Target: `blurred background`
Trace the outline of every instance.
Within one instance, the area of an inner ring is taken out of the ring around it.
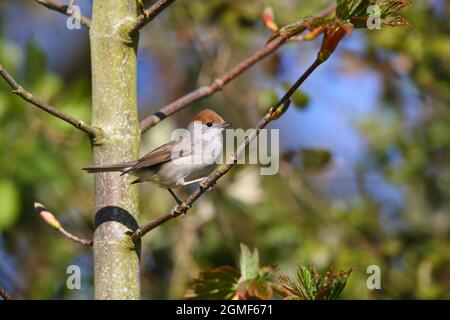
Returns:
[[[260,176],[256,165],[241,165],[234,169],[184,217],[170,222],[149,233],[143,240],[142,267],[142,298],[180,298],[197,271],[227,264],[236,266],[240,242],[259,249],[262,264],[277,266],[280,273],[293,274],[297,264],[314,265],[320,270],[355,268],[341,298],[348,299],[450,299],[450,28],[450,1],[445,0],[413,1],[403,14],[413,26],[360,31],[345,39],[334,55],[303,86],[303,94],[280,120],[270,126],[280,129],[282,159],[278,176]],[[79,169],[92,162],[89,140],[70,126],[27,104],[13,94],[2,79],[0,87],[0,284],[17,298],[62,299],[93,298],[93,263],[91,250],[72,243],[49,228],[34,213],[33,202],[43,202],[72,233],[91,239],[93,214],[93,179]],[[141,32],[138,56],[138,95],[139,113],[142,118],[198,86],[205,85],[264,44],[271,34],[260,21],[265,6],[272,5],[278,25],[283,25],[326,8],[332,1],[285,0],[281,1],[179,0]],[[23,85],[36,95],[68,113],[89,122],[91,103],[89,42],[87,29],[67,30],[65,16],[50,11],[30,0],[0,1],[0,62]],[[240,129],[254,127],[269,104],[283,94],[287,84],[294,81],[314,59],[320,45],[318,41],[288,44],[211,97],[201,101],[159,124],[143,136],[141,154],[168,140],[173,129],[185,126],[193,114],[205,107],[211,107]],[[148,183],[140,186],[141,223],[171,210],[174,201],[167,192]],[[79,265],[82,271],[82,290],[68,290],[66,268],[72,264]],[[368,290],[366,267],[377,264],[381,269],[381,290]],[[84,15],[91,16],[91,1],[78,0]],[[185,196],[192,190],[186,189],[181,194]]]

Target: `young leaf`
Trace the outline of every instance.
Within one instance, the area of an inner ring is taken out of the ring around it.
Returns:
[[[273,8],[269,6],[265,8],[262,15],[262,19],[265,26],[270,30],[274,32],[278,31],[278,27],[274,20],[274,15]]]
[[[257,248],[254,249],[253,254],[251,251],[246,245],[241,243],[240,267],[241,275],[243,280],[255,279],[258,276],[260,267],[259,264],[259,254]]]
[[[269,40],[266,42],[270,42],[279,37],[284,37],[289,38],[303,32],[308,29],[311,30],[318,28],[326,23],[326,19],[319,17],[315,17],[309,16],[288,24],[276,30]]]
[[[257,278],[244,281],[239,283],[237,293],[239,299],[242,300],[256,299],[265,300],[269,300],[273,298],[272,282],[268,281],[269,280],[262,277],[257,277]]]
[[[296,90],[294,94],[293,94],[290,99],[298,109],[305,109],[309,102],[309,97],[307,94],[300,90]],[[287,90],[290,88],[291,84],[286,82],[287,83],[283,83],[283,89]]]
[[[391,26],[408,25],[409,23],[403,18],[397,15],[399,11],[411,3],[411,0],[338,0],[337,2],[336,17],[342,20],[351,22],[355,28],[366,28],[369,17],[376,15],[381,19],[381,26]]]
[[[279,280],[285,293],[284,299],[289,300],[330,300],[338,298],[345,286],[352,269],[346,272],[345,271],[341,271],[337,274],[330,268],[328,272],[323,276],[318,273],[313,267],[307,268],[299,264],[297,271],[297,277],[296,281],[287,276],[283,275],[278,277]]]
[[[187,299],[206,299],[229,300],[235,297],[240,276],[239,270],[230,266],[224,266],[200,272],[198,276],[194,279],[190,289],[185,293],[184,298]]]

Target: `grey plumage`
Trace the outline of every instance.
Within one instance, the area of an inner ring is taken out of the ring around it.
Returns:
[[[131,173],[134,171],[137,171],[141,169],[152,169],[154,166],[156,170],[159,165],[166,162],[170,161],[172,156],[174,147],[178,144],[178,141],[171,141],[151,151],[139,159],[135,161],[124,162],[115,164],[95,165],[88,167],[82,168],[89,173],[114,172],[122,172],[122,174]],[[186,155],[185,149],[179,152],[184,151],[182,155]]]

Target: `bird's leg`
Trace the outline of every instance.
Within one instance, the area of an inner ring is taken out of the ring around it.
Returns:
[[[207,187],[205,183],[207,177],[202,177],[197,179],[185,182],[184,181],[180,184],[184,186],[199,182],[200,182],[200,187],[203,188],[207,188],[207,191],[210,191],[215,184],[215,181],[211,186]]]
[[[173,191],[169,188],[167,188],[167,189],[173,197],[175,200],[177,204],[178,206],[179,204],[179,206],[183,204],[183,200],[182,202]]]
[[[205,178],[206,180],[206,177],[202,177],[194,180],[186,181],[181,182],[181,185],[184,186],[199,182],[204,180]]]

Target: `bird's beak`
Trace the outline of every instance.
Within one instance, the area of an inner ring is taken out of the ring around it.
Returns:
[[[224,123],[221,123],[220,127],[226,129],[224,128],[228,128],[232,127],[232,124],[226,122],[222,122]]]

